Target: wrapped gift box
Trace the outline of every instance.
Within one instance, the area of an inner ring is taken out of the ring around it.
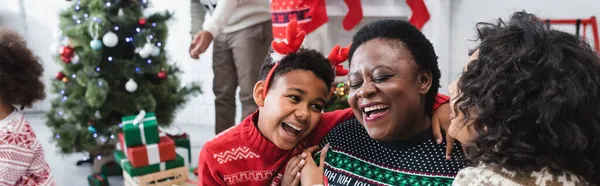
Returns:
[[[142,146],[132,147],[126,147],[125,142],[124,136],[122,133],[118,133],[119,141],[122,149],[126,155],[133,167],[140,167],[176,159],[175,144],[173,140],[166,136],[161,137],[159,143]]]
[[[159,142],[159,137],[158,128],[155,115],[154,113],[146,113],[142,111],[137,115],[126,116],[122,118],[123,129],[125,140],[125,146],[130,147],[140,146],[148,144],[154,144]]]
[[[180,156],[178,154],[175,160],[168,161],[141,167],[133,167],[132,165],[123,152],[124,151],[115,151],[114,156],[117,162],[119,162],[121,166],[121,168],[131,176],[139,176],[148,174],[158,172],[175,168],[182,167],[184,166],[184,159]]]
[[[196,185],[198,184],[190,184],[185,180],[188,180],[188,176],[187,167],[179,167],[181,168],[176,168],[165,171],[149,174],[141,176],[130,176],[127,172],[123,172],[123,176],[124,180],[126,186],[173,186]]]
[[[109,186],[109,184],[108,180],[105,176],[101,174],[96,173],[87,177],[88,182],[90,186]]]

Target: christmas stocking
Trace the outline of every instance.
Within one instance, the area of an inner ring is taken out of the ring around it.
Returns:
[[[356,26],[363,19],[363,15],[361,3],[361,0],[344,0],[349,9],[349,10],[345,17],[344,18],[342,23],[345,30],[350,30]]]
[[[410,17],[409,22],[415,26],[416,28],[421,29],[426,22],[430,19],[430,15],[424,2],[424,0],[406,0],[406,1],[412,12],[411,19]]]

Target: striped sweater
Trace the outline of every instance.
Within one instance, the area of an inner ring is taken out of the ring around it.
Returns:
[[[0,185],[37,185],[57,185],[52,178],[49,166],[45,160],[43,149],[36,137],[30,125],[21,111],[16,109],[8,116],[0,121]]]

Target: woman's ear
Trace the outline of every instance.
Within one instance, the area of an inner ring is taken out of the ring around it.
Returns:
[[[253,91],[253,97],[255,102],[259,107],[263,107],[264,105],[265,98],[264,95],[267,95],[263,92],[267,90],[264,89],[264,83],[265,83],[262,79],[255,84]]]
[[[432,83],[432,76],[431,72],[425,71],[427,72],[423,72],[419,73],[419,80],[420,86],[419,93],[423,95],[427,94],[431,87]]]

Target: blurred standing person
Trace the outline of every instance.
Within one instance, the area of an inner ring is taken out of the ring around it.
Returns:
[[[242,119],[255,111],[257,107],[253,100],[252,94],[254,85],[258,80],[260,67],[266,56],[273,38],[272,31],[269,0],[199,0],[209,14],[203,24],[202,29],[196,33],[190,47],[190,56],[195,59],[199,59],[200,54],[204,53],[210,44],[214,40],[213,49],[213,91],[215,95],[215,113],[216,117],[215,134],[219,133],[234,125],[236,108],[235,101],[236,87],[240,87],[239,97],[242,104]],[[203,14],[196,10],[202,7],[192,4],[192,13]]]

